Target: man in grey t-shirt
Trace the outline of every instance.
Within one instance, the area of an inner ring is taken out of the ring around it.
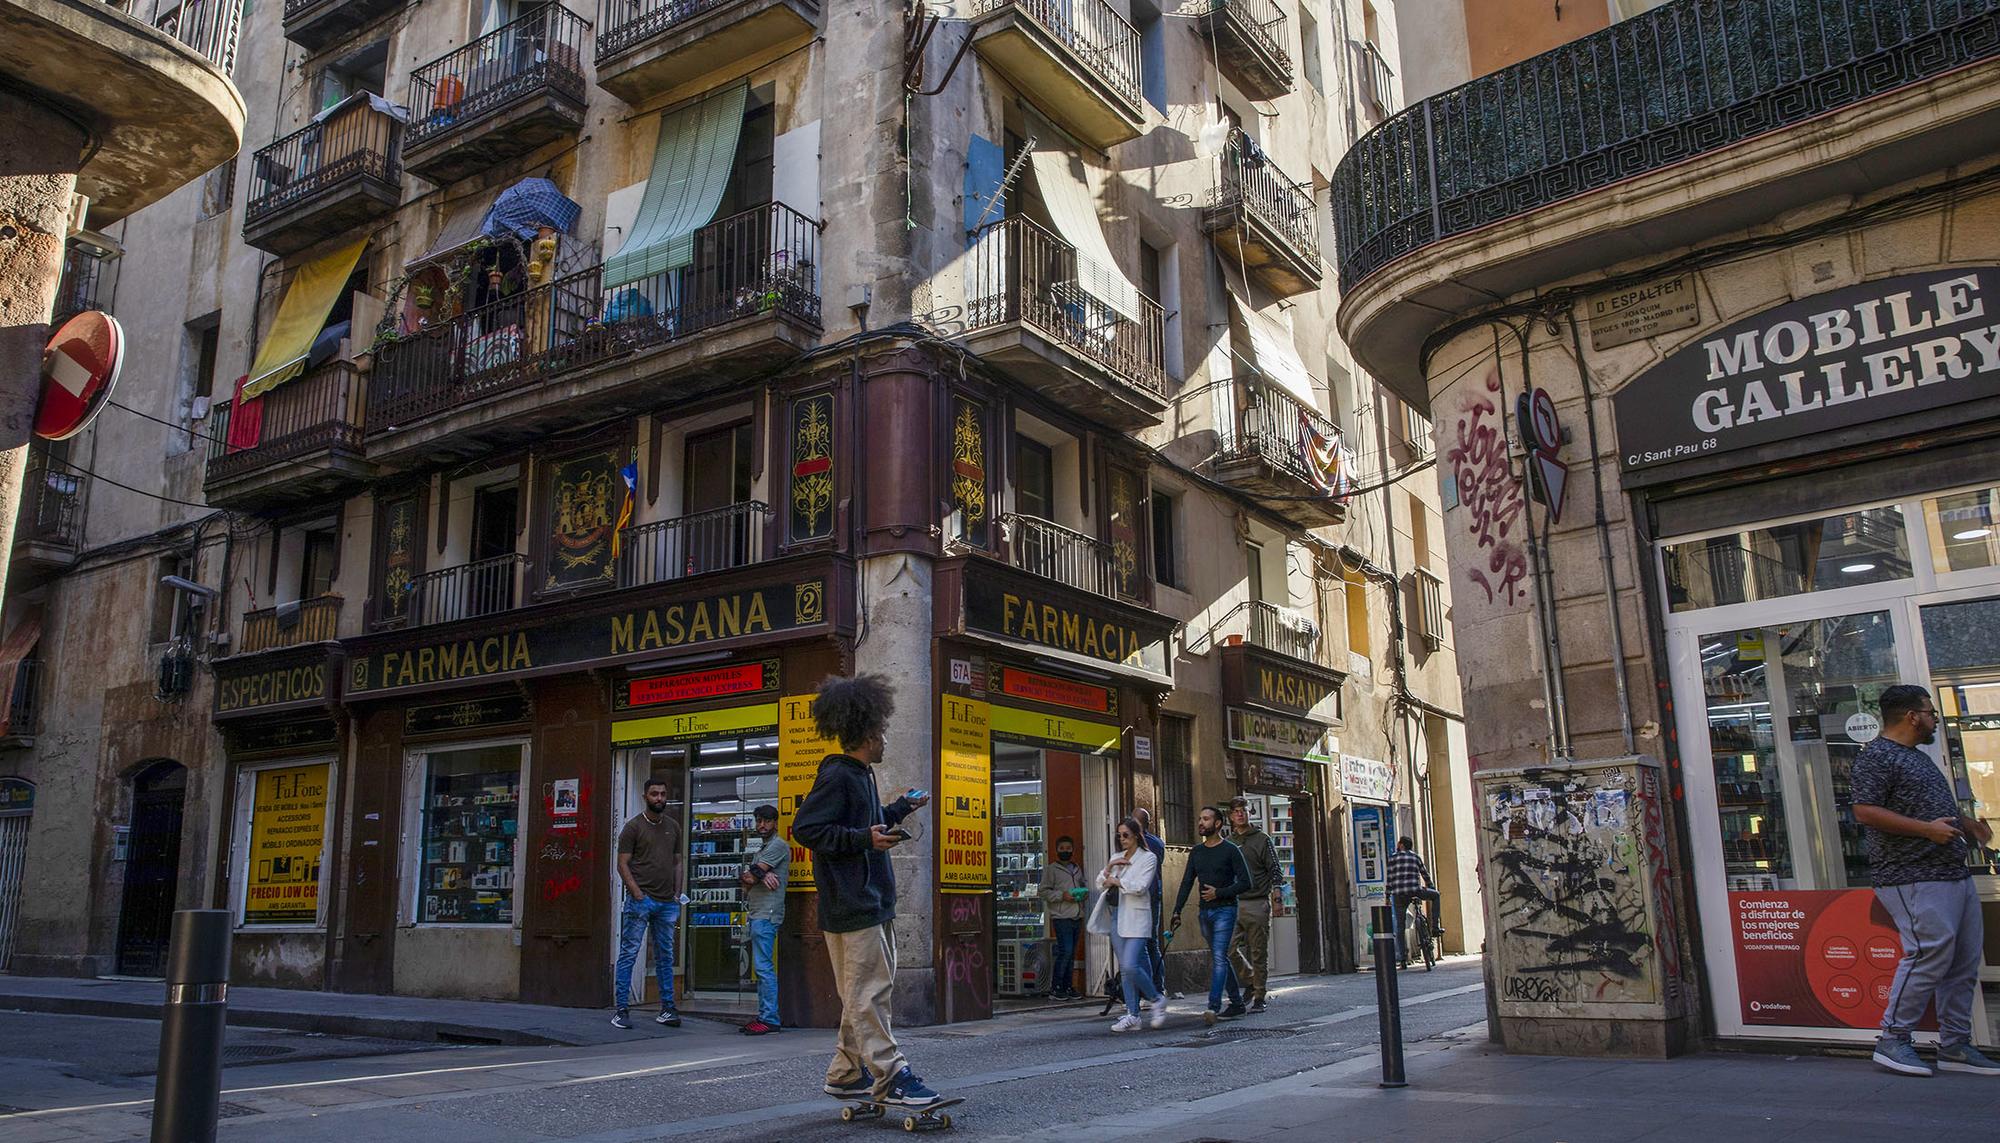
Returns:
[[[1911,1034],[1928,1006],[1935,1004],[1940,1031],[1937,1069],[2000,1076],[2000,1065],[1971,1046],[1971,1016],[1983,951],[1982,909],[1966,863],[1968,834],[1984,845],[1992,841],[1991,827],[1962,813],[1949,780],[1929,756],[1915,747],[1933,742],[1939,718],[1930,692],[1921,686],[1899,685],[1887,688],[1880,698],[1881,733],[1862,750],[1852,766],[1852,802],[1856,820],[1866,828],[1866,845],[1877,898],[1897,924],[1904,953],[1894,977],[1872,1060],[1898,1074],[1929,1076],[1935,1074],[1912,1045]]]
[[[778,809],[769,804],[757,806],[753,813],[758,845],[739,877],[744,888],[759,1001],[759,1015],[741,1030],[752,1036],[780,1031],[777,979],[775,973],[775,940],[784,918],[791,852],[789,843],[778,833]]]

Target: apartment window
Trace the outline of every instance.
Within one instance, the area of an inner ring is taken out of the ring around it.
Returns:
[[[166,643],[178,637],[188,629],[188,594],[164,582],[166,577],[175,576],[185,579],[192,579],[192,562],[184,556],[164,556],[156,561],[153,591],[153,604],[149,628],[149,642],[155,644]]]
[[[1167,587],[1183,587],[1178,550],[1178,519],[1182,505],[1179,497],[1156,487],[1151,491],[1151,533],[1153,541],[1154,573],[1155,581]]]
[[[1431,562],[1430,555],[1429,530],[1426,505],[1413,494],[1406,494],[1409,514],[1413,553],[1416,566],[1420,568],[1428,568]]]
[[[1162,840],[1171,845],[1192,845],[1194,841],[1194,807],[1192,762],[1193,718],[1176,715],[1163,715],[1158,725],[1158,768],[1159,774],[1157,827]]]
[[[1260,601],[1264,599],[1264,550],[1261,544],[1249,541],[1246,545],[1246,583],[1249,600]]]
[[[1017,437],[1015,506],[1018,514],[1052,520],[1054,516],[1053,491],[1053,453],[1048,447],[1026,437]]]
[[[206,398],[213,395],[219,345],[219,314],[213,314],[188,324],[187,334],[193,367],[191,395],[195,398]]]
[[[1369,658],[1371,654],[1365,581],[1350,575],[1344,581],[1346,619],[1349,651],[1351,655]]]
[[[309,600],[332,594],[338,567],[339,548],[337,531],[331,527],[307,529],[304,534],[297,599]]]
[[[1300,11],[1301,55],[1301,67],[1304,78],[1314,91],[1323,93],[1324,89],[1318,23],[1302,7]]]
[[[363,92],[381,94],[385,93],[389,43],[386,39],[365,46],[326,65],[320,73],[318,87],[318,103],[321,110],[337,105],[350,96]]]
[[[1165,23],[1160,9],[1146,0],[1134,0],[1132,7],[1132,19],[1140,39],[1142,92],[1147,102],[1164,115],[1168,112],[1165,53]]]
[[[751,423],[743,423],[689,437],[686,448],[685,493],[684,513],[690,515],[749,502],[752,487],[751,456]]]
[[[237,159],[232,156],[228,161],[208,172],[203,181],[201,208],[201,217],[205,219],[228,212],[232,206],[237,167]]]
[[[1432,435],[1433,429],[1430,419],[1417,411],[1414,407],[1403,403],[1403,433],[1414,459],[1418,459],[1429,456],[1432,450]]]

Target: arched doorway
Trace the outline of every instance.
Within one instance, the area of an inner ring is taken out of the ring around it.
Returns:
[[[140,771],[133,779],[132,809],[117,950],[117,972],[128,975],[157,976],[163,974],[177,892],[179,852],[187,776],[186,768],[172,761],[160,761]]]
[[[33,783],[17,777],[0,778],[0,971],[5,971],[10,961],[18,925],[21,894],[24,881],[29,826],[34,803],[35,787]]]

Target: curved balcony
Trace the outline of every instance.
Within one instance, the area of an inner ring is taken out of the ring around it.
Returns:
[[[95,138],[77,176],[77,191],[90,198],[90,226],[100,229],[190,183],[238,152],[246,114],[242,97],[228,78],[236,55],[243,5],[225,0],[158,0],[145,20],[99,0],[0,0],[0,74],[10,85],[52,94],[71,120],[87,123]]]
[[[1992,62],[2000,53],[2000,0],[1675,0],[1658,8],[1411,106],[1364,136],[1340,163],[1332,185],[1344,333],[1365,367],[1393,385],[1422,386],[1414,366],[1424,339],[1447,316],[1615,261],[1653,256],[1756,224],[1815,201],[1877,190],[1994,150],[2000,143],[2000,89]],[[1402,395],[1422,405],[1428,395],[1413,390]]]

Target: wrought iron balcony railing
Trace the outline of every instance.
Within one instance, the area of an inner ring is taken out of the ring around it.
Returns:
[[[1306,484],[1321,489],[1331,497],[1337,490],[1321,460],[1336,457],[1341,438],[1340,428],[1317,411],[1302,404],[1278,386],[1252,374],[1237,381],[1235,424],[1228,426],[1217,458],[1224,461],[1254,456]]]
[[[227,77],[232,72],[239,41],[241,18],[245,5],[241,0],[184,0],[179,3],[157,3],[155,9],[154,26],[206,58]]]
[[[1274,0],[1209,0],[1206,14],[1211,20],[1220,17],[1233,17],[1240,34],[1254,42],[1281,70],[1289,72],[1292,63],[1288,48],[1289,40],[1287,16]]]
[[[9,696],[7,729],[9,737],[17,739],[31,738],[40,732],[41,698],[44,664],[37,658],[26,658],[18,662],[14,675],[12,692]]]
[[[1383,266],[1424,246],[1916,84],[2000,53],[2000,0],[1672,0],[1667,4],[1409,107],[1360,139],[1338,166],[1332,186],[1341,286],[1349,289]]]
[[[66,245],[63,270],[53,311],[51,326],[57,326],[80,313],[93,310],[111,311],[117,282],[118,257],[72,239]]]
[[[233,404],[219,405],[211,415],[208,430],[210,441],[206,480],[211,484],[238,478],[261,467],[338,448],[361,449],[365,388],[352,361],[331,361],[275,388],[259,399],[261,423],[254,445],[232,449],[228,444],[234,412]]]
[[[526,557],[519,554],[507,554],[425,573],[411,578],[407,585],[408,599],[401,624],[410,628],[501,613],[515,608],[521,598]]]
[[[407,142],[412,149],[543,89],[555,89],[581,102],[587,97],[581,59],[589,31],[586,21],[559,4],[547,4],[415,70],[411,75],[410,101],[412,117]]]
[[[246,612],[243,616],[241,645],[236,650],[245,654],[335,640],[339,637],[338,622],[343,599],[336,594],[318,597]]]
[[[17,520],[16,543],[24,542],[74,550],[80,548],[83,538],[86,477],[63,462],[49,459],[32,451],[24,474],[21,511]]]
[[[1301,255],[1317,266],[1319,255],[1319,222],[1311,191],[1283,174],[1248,134],[1233,130],[1220,158],[1221,178],[1212,192],[1214,207],[1238,206],[1252,214],[1277,233]]]
[[[976,0],[972,17],[976,19],[1011,8],[1037,23],[1049,37],[1062,44],[1126,101],[1136,104],[1142,100],[1141,51],[1138,34],[1132,25],[1103,0]]]
[[[767,204],[708,225],[695,234],[693,264],[606,289],[601,266],[562,278],[478,308],[382,347],[372,373],[367,425],[370,434],[390,431],[414,420],[638,350],[665,345],[742,318],[781,313],[818,326],[819,224],[780,204]]]
[[[1009,513],[999,517],[1009,564],[1014,567],[1074,588],[1110,598],[1119,598],[1113,545],[1039,517]]]
[[[967,262],[968,330],[975,330],[1018,322],[1030,324],[1054,341],[1109,371],[1124,383],[1156,396],[1164,392],[1164,316],[1157,302],[1139,295],[1136,318],[1119,312],[1083,284],[1088,277],[1109,281],[1071,246],[1023,216],[994,222],[976,233]]]
[[[738,0],[600,0],[596,58],[600,63],[614,58],[651,38],[708,13],[731,5]]]
[[[250,223],[310,200],[345,181],[366,176],[397,184],[401,180],[400,149],[403,124],[370,104],[358,102],[256,151],[245,218]]]
[[[1242,643],[1304,662],[1324,665],[1322,655],[1322,636],[1319,627],[1302,613],[1261,600],[1246,600],[1230,610],[1215,626],[1215,636],[1223,643]]]
[[[679,578],[752,565],[764,559],[764,535],[773,510],[765,503],[752,501],[628,528],[622,537],[618,575],[621,588],[668,582]]]

